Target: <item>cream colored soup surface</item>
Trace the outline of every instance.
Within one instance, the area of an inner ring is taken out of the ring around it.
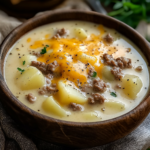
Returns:
[[[101,25],[87,22],[77,21],[66,21],[62,22],[57,22],[42,26],[31,31],[25,35],[15,43],[8,53],[5,65],[5,79],[9,88],[14,95],[25,105],[39,113],[55,118],[69,121],[82,122],[103,121],[120,116],[128,112],[137,106],[143,99],[147,93],[149,88],[149,73],[146,59],[137,46],[128,39],[113,29],[109,29]],[[114,77],[110,70],[104,71],[104,67],[109,67],[112,69],[114,67],[106,63],[102,55],[105,53],[112,55],[114,59],[121,57],[130,58],[132,62],[132,68],[120,68],[122,71],[122,77],[118,79]],[[53,75],[53,79],[46,79],[47,72],[42,74],[41,69],[35,67],[31,67],[31,61],[37,61],[45,63],[47,65],[54,62],[56,59],[58,65],[53,72],[51,69],[49,73]],[[105,82],[105,91],[101,91],[93,89],[93,83],[95,79]],[[67,31],[64,35],[56,36],[57,32],[63,28]],[[56,88],[55,92],[44,91],[43,86],[47,91],[46,86],[52,88]],[[107,41],[106,37],[109,33],[112,38],[113,36],[113,41]],[[102,98],[94,99],[94,93],[98,93]],[[31,92],[35,99],[30,99],[26,96]],[[92,75],[89,75],[90,68],[93,68]],[[139,65],[142,70],[135,70]],[[71,107],[72,102],[78,107]],[[90,85],[92,86],[84,89],[85,85]],[[94,100],[94,104],[91,104],[90,98]],[[56,87],[52,86],[52,84],[56,84]],[[39,55],[35,56],[36,51]],[[120,88],[115,87],[119,84]],[[45,92],[46,93],[42,93],[41,90]],[[132,80],[131,84],[128,83]],[[45,54],[40,54],[42,52]]]

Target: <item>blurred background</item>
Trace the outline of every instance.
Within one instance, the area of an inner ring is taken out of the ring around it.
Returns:
[[[149,41],[150,41],[150,33],[149,29],[150,15],[150,0],[0,0],[0,11],[2,11],[9,15],[19,19],[24,22],[24,20],[32,17],[36,14],[40,12],[57,9],[65,10],[68,9],[77,9],[81,10],[90,11],[90,10],[99,12],[105,14],[103,15],[108,15],[117,19],[127,24],[138,31],[141,34]]]

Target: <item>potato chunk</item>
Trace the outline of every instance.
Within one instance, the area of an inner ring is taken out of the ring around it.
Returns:
[[[22,65],[27,66],[31,64],[31,61],[36,61],[37,60],[36,56],[28,55],[24,55],[26,56],[22,56],[20,60]],[[23,65],[24,60],[25,62]]]
[[[82,104],[86,102],[87,100],[88,99],[77,90],[75,89],[71,86],[66,84],[62,81],[59,81],[58,84],[58,88],[59,92],[58,92],[60,100],[61,103],[66,104],[70,104],[71,102],[79,104]]]
[[[104,66],[102,70],[102,75],[103,79],[109,80],[110,81],[114,81],[115,79],[114,75],[111,73],[111,67],[108,66]]]
[[[104,106],[105,104],[105,109],[104,113],[107,114],[113,114],[123,111],[125,108],[125,104],[119,101],[107,100],[106,102],[105,100]]]
[[[42,87],[45,83],[45,77],[43,75],[37,68],[33,67],[29,67],[21,74],[19,74],[17,81],[17,85],[19,85],[22,90],[38,89],[38,88]]]
[[[79,60],[84,63],[91,63],[89,64],[94,65],[96,63],[97,59],[96,57],[90,56],[84,53],[82,53],[78,55],[77,58]]]
[[[74,31],[76,35],[79,39],[86,39],[87,38],[87,34],[84,29],[80,28],[76,28]]]
[[[43,109],[47,112],[57,116],[62,117],[66,116],[66,111],[54,100],[53,96],[48,97],[45,101],[44,100],[42,107],[43,105]]]
[[[95,112],[84,112],[82,115],[85,120],[88,121],[92,121],[97,119],[98,118],[98,114]]]
[[[131,99],[135,99],[137,95],[140,91],[142,87],[142,85],[143,85],[141,80],[138,76],[132,75],[127,75],[129,74],[125,75],[122,79],[122,83],[123,93]]]

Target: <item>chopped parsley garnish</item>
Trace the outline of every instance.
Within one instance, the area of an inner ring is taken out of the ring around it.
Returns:
[[[44,54],[48,51],[45,49],[48,47],[44,47],[40,53],[40,54]]]
[[[150,148],[146,149],[149,150],[150,150]]]
[[[96,77],[97,76],[97,72],[93,72],[93,73],[92,77]]]
[[[114,97],[117,97],[116,93],[112,92],[109,94]]]
[[[25,65],[25,61],[23,61],[23,65]]]
[[[41,50],[40,54],[45,54],[47,52],[46,48],[50,46],[49,45],[45,45],[45,47]]]
[[[22,73],[26,70],[19,68],[17,68],[19,72],[20,71]]]

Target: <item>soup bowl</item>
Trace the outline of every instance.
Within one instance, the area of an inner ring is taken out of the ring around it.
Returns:
[[[76,20],[87,21],[95,23],[102,24],[108,28],[112,28],[116,30],[125,36],[137,45],[146,57],[147,60],[150,64],[150,48],[148,42],[133,29],[127,25],[119,21],[107,16],[97,13],[93,12],[77,11],[50,11],[38,16],[31,19],[27,21],[12,31],[7,37],[2,44],[0,50],[0,91],[1,101],[6,110],[10,115],[22,128],[24,130],[30,133],[34,136],[43,140],[53,143],[66,146],[80,148],[91,147],[96,146],[103,145],[121,138],[125,136],[135,129],[146,117],[149,113],[150,109],[150,95],[149,91],[145,97],[138,106],[129,112],[119,117],[112,119],[104,121],[92,122],[73,122],[65,121],[46,116],[32,110],[19,101],[16,97],[12,94],[7,85],[4,77],[4,73],[5,59],[8,52],[15,42],[25,34],[35,28],[46,24],[59,21]]]

